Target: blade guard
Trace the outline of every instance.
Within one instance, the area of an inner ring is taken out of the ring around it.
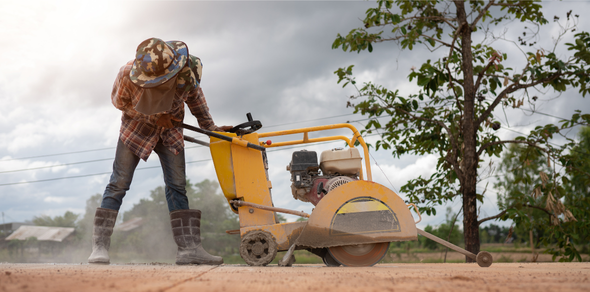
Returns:
[[[417,240],[417,232],[414,220],[404,201],[395,193],[382,185],[373,182],[358,180],[343,185],[335,189],[320,201],[313,211],[306,226],[297,240],[296,245],[311,248],[319,248],[359,244],[399,241]]]

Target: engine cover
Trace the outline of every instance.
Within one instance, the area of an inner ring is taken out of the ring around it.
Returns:
[[[306,202],[311,202],[314,206],[318,204],[320,200],[324,198],[327,194],[335,189],[340,186],[353,181],[357,180],[350,177],[344,176],[339,176],[330,178],[326,177],[319,177],[313,180],[313,185],[310,191],[302,195],[304,196],[299,195],[299,199]]]
[[[292,159],[287,169],[291,174],[291,190],[294,198],[305,202],[311,202],[314,206],[318,204],[321,199],[330,192],[339,186],[358,179],[358,174],[360,170],[360,157],[357,149],[353,148],[346,150],[336,149],[329,151],[323,151],[321,159],[322,162],[318,165],[317,154],[315,151],[306,151],[308,150],[297,151],[292,154]],[[320,166],[322,169],[322,176],[319,172]]]
[[[362,160],[358,148],[350,148],[346,149],[334,149],[321,152],[320,161],[320,167],[324,175],[329,175],[358,176],[362,168],[361,161]]]

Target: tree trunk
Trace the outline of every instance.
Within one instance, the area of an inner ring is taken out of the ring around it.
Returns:
[[[474,110],[476,90],[473,78],[473,58],[471,44],[471,29],[468,23],[464,5],[464,1],[454,1],[457,8],[457,16],[460,26],[460,33],[462,56],[462,69],[464,76],[464,115],[462,125],[463,139],[462,168],[464,177],[462,183],[463,206],[464,218],[464,233],[465,249],[475,254],[479,252],[480,248],[479,235],[479,227],[477,215],[477,203],[476,190],[478,159],[476,149],[476,135],[477,127],[475,124],[475,114]],[[472,258],[466,257],[466,262],[475,262]]]

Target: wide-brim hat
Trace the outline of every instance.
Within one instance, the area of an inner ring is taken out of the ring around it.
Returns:
[[[152,88],[161,85],[173,77],[187,64],[189,55],[187,46],[184,42],[178,41],[169,41],[165,42],[157,38],[151,38],[144,41],[137,47],[135,60],[130,71],[130,80],[136,85],[143,88]]]

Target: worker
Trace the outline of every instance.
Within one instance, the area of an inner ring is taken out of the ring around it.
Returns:
[[[196,117],[201,128],[213,131],[228,131],[232,126],[216,126],[211,116],[200,84],[202,76],[202,64],[200,59],[189,54],[187,45],[180,41],[166,41],[156,38],[150,38],[140,43],[136,51],[135,59],[130,61],[121,68],[116,78],[111,95],[113,105],[122,112],[122,120],[112,174],[104,192],[101,205],[95,212],[92,253],[88,259],[89,263],[109,264],[110,260],[108,254],[110,239],[122,201],[132,181],[133,174],[140,160],[146,161],[152,150],[158,154],[162,167],[165,185],[165,191],[174,239],[178,247],[176,259],[176,264],[198,264],[221,265],[223,261],[222,257],[210,255],[203,249],[200,236],[201,210],[189,209],[188,199],[186,195],[185,160],[183,134],[180,124],[184,117],[184,103],[186,103],[192,114]]]

